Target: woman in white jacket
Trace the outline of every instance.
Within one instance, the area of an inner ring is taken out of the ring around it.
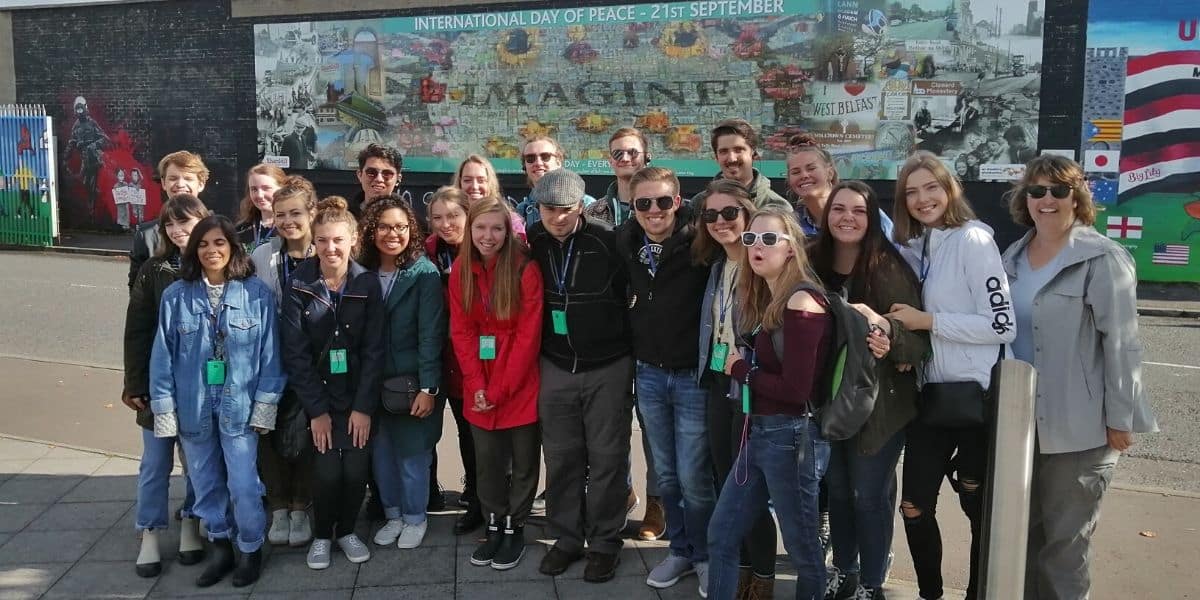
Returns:
[[[889,316],[899,320],[908,330],[929,330],[933,355],[923,364],[921,416],[908,427],[905,451],[901,511],[922,599],[934,600],[942,597],[941,555],[942,542],[935,514],[938,493],[943,477],[948,477],[971,524],[970,578],[965,598],[976,598],[982,519],[982,503],[988,460],[988,437],[986,424],[948,427],[929,403],[932,393],[950,391],[954,402],[980,403],[981,393],[990,387],[991,371],[1005,344],[1014,340],[1016,327],[1006,277],[991,229],[976,219],[955,176],[930,152],[916,152],[904,163],[897,181],[896,198],[904,198],[906,210],[896,213],[894,238],[923,283],[924,311],[902,304],[893,305]]]

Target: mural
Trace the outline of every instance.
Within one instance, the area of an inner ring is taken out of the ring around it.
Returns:
[[[1200,38],[1197,34],[1200,12],[1192,0],[1152,0],[1133,22],[1125,4],[1113,0],[1091,0],[1085,66],[1084,111],[1080,137],[1083,162],[1093,194],[1102,209],[1096,227],[1129,249],[1137,262],[1139,278],[1148,281],[1200,281],[1200,268],[1191,262],[1193,249],[1200,251],[1200,141]]]
[[[53,143],[49,132],[51,120],[46,116],[45,107],[38,105],[0,105],[0,244],[50,246],[58,234],[55,206],[52,196],[55,177],[53,165]]]
[[[836,155],[844,177],[894,179],[897,163],[914,148],[929,149],[956,166],[964,178],[973,179],[1036,155],[1044,0],[717,0],[705,1],[255,25],[255,61],[259,150],[262,159],[293,168],[353,169],[357,152],[372,141],[396,145],[406,154],[406,169],[450,173],[461,157],[474,152],[490,156],[502,172],[519,173],[518,152],[523,139],[540,134],[554,135],[568,151],[567,166],[585,174],[607,174],[607,139],[618,127],[637,126],[651,135],[655,162],[689,176],[715,173],[707,132],[719,120],[738,115],[760,126],[765,141],[760,168],[769,176],[783,175],[786,140],[796,132],[810,132]]]
[[[145,221],[156,217],[161,203],[160,187],[154,178],[155,167],[137,160],[135,144],[125,129],[105,122],[102,107],[82,96],[75,96],[63,104],[70,107],[67,118],[59,121],[59,138],[62,149],[60,180],[60,207],[63,223],[70,227],[130,230]]]

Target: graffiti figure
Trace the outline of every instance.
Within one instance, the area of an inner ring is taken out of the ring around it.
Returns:
[[[27,125],[22,124],[20,128],[19,136],[16,148],[17,157],[20,157],[22,153],[27,152],[33,155],[34,151],[31,138],[31,133]]]
[[[88,206],[89,216],[94,214],[96,201],[99,196],[98,176],[103,163],[103,149],[111,141],[92,118],[85,99],[81,95],[74,100],[74,111],[76,118],[66,150],[68,157],[73,149],[80,153],[80,167],[76,176],[81,179],[88,196]]]

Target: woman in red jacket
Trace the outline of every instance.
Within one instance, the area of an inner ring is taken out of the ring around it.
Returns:
[[[541,335],[543,290],[541,273],[512,229],[510,208],[498,198],[485,198],[471,204],[467,224],[471,246],[462,249],[454,263],[448,284],[451,312],[451,341],[462,372],[466,419],[470,422],[476,450],[477,492],[484,514],[488,515],[487,538],[471,555],[471,564],[505,570],[516,567],[524,553],[523,524],[530,511],[539,478],[539,432],[537,422],[537,399],[540,382],[538,358]]]

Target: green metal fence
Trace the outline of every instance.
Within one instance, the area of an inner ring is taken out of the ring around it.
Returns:
[[[56,191],[55,154],[52,122],[41,105],[0,105],[0,245],[52,246],[59,235],[59,224]]]

